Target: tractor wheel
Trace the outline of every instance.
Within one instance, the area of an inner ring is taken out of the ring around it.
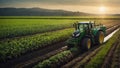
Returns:
[[[82,42],[82,49],[85,50],[89,50],[91,47],[91,39],[89,38],[84,38]]]
[[[97,44],[102,44],[104,41],[104,35],[103,31],[99,31],[97,35],[96,40]]]

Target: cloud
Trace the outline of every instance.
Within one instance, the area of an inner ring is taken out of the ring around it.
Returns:
[[[17,8],[21,7],[24,8],[28,7],[26,8],[37,7],[43,8],[54,9],[60,9],[74,11],[72,10],[77,11],[79,11],[88,12],[88,11],[92,13],[96,13],[98,12],[98,8],[101,6],[105,6],[109,8],[109,13],[115,13],[113,12],[118,13],[120,13],[120,7],[119,9],[120,4],[120,0],[0,0],[0,7],[17,7],[15,8],[19,7]]]
[[[7,4],[12,4],[17,3],[15,4],[29,3],[38,3],[43,4],[56,5],[56,4],[59,5],[85,5],[92,6],[104,4],[110,5],[117,6],[120,4],[120,1],[118,0],[0,0],[0,4],[4,4],[2,5]]]

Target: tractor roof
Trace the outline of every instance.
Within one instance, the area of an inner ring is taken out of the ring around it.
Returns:
[[[83,22],[79,22],[79,24],[84,24],[95,23],[92,21],[85,21]]]

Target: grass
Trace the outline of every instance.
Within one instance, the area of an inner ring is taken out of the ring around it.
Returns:
[[[11,58],[20,56],[22,54],[28,52],[26,51],[31,51],[35,49],[42,48],[51,44],[58,42],[62,40],[64,40],[70,37],[73,31],[73,28],[68,28],[70,29],[66,29],[52,32],[47,32],[42,34],[38,34],[30,36],[19,38],[4,40],[5,41],[0,41],[0,59],[1,61],[5,61],[7,59],[11,59]]]
[[[120,31],[116,33],[108,42],[104,44],[104,47],[95,55],[97,56],[92,57],[92,59],[86,66],[85,64],[85,68],[101,68],[102,63],[104,62],[104,59],[107,54],[109,50],[112,46],[117,40],[117,37],[120,35],[118,35],[120,32]]]

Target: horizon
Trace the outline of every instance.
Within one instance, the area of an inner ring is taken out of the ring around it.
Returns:
[[[71,0],[67,0],[63,1],[58,0],[54,0],[48,1],[50,0],[43,0],[45,1],[41,0],[42,1],[36,0],[18,0],[20,1],[12,0],[1,0],[0,3],[0,8],[12,7],[15,8],[34,8],[34,7],[47,9],[58,10],[63,10],[77,12],[91,13],[94,14],[120,14],[120,7],[119,9],[120,3],[119,5],[120,1],[118,0],[113,0],[115,1],[109,0],[110,1],[106,0],[103,0],[99,1],[93,0],[89,1],[85,0],[73,0],[75,1]]]

